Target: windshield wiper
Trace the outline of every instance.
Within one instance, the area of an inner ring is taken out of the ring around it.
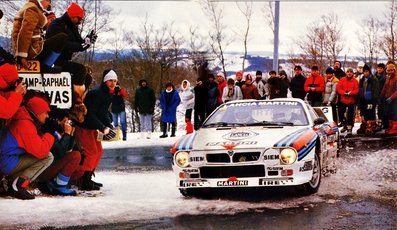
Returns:
[[[203,127],[232,127],[241,126],[245,126],[245,124],[236,123],[220,122],[214,122],[216,123],[211,123],[203,125]]]
[[[285,126],[294,126],[294,123],[290,122],[282,122],[266,121],[261,121],[263,122],[259,122],[247,124],[248,125],[254,126],[257,125],[272,126],[270,125]]]

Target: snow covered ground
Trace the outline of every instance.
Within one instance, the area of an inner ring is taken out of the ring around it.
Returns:
[[[81,225],[103,224],[168,217],[173,217],[184,214],[230,214],[263,208],[278,209],[296,207],[309,203],[327,202],[328,196],[337,197],[348,195],[356,195],[361,197],[372,196],[376,197],[382,191],[396,191],[397,186],[396,179],[397,173],[394,166],[397,159],[395,150],[391,151],[381,150],[370,153],[370,157],[361,156],[347,148],[343,152],[353,156],[339,159],[340,168],[337,174],[323,178],[319,192],[315,195],[304,197],[291,197],[281,200],[266,200],[259,202],[253,202],[230,200],[207,200],[192,198],[186,198],[181,195],[175,185],[175,176],[171,170],[140,172],[117,172],[113,170],[97,172],[95,180],[102,182],[104,186],[100,192],[94,192],[90,195],[85,194],[75,197],[44,196],[38,195],[35,200],[24,201],[0,196],[0,229],[37,229],[43,227],[61,227]],[[160,133],[153,134],[151,139],[140,139],[140,134],[129,134],[127,141],[109,142],[103,144],[106,149],[115,148],[124,148],[142,146],[170,146],[183,132],[177,132],[177,137],[160,139]]]

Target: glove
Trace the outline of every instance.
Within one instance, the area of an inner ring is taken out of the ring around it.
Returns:
[[[91,45],[91,41],[87,36],[84,40],[84,43],[81,44],[81,46],[83,50],[87,50]]]
[[[373,104],[368,104],[367,107],[368,111],[369,110],[373,109]]]
[[[388,98],[384,101],[386,101],[386,103],[390,104],[392,100],[391,98]]]

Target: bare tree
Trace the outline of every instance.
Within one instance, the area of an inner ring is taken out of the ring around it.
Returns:
[[[301,52],[301,57],[302,61],[306,66],[310,67],[314,65],[319,65],[320,70],[324,69],[326,65],[325,61],[326,53],[325,47],[326,39],[326,32],[324,28],[318,25],[319,24],[315,22],[308,26],[304,36],[300,37],[296,42]]]
[[[340,53],[343,49],[344,41],[342,37],[342,27],[339,23],[337,15],[331,13],[331,14],[322,16],[320,21],[315,21],[307,27],[306,31],[303,32],[304,36],[298,38],[295,42],[299,47],[303,64],[309,67],[313,65],[318,65],[321,71],[334,62],[338,57]]]
[[[326,55],[329,61],[328,65],[331,65],[337,60],[339,55],[343,49],[343,46],[344,42],[342,36],[342,30],[343,26],[339,24],[339,19],[337,15],[333,13],[331,13],[327,15],[324,15],[321,17],[324,29],[326,33],[325,34],[325,49]]]
[[[363,20],[362,23],[361,30],[357,32],[358,36],[358,39],[362,45],[361,50],[363,56],[365,61],[368,61],[371,65],[378,62],[377,61],[380,55],[380,51],[379,47],[381,47],[380,38],[381,33],[381,29],[384,25],[377,19],[372,16],[370,16],[370,17]]]
[[[223,16],[223,10],[218,6],[218,2],[210,0],[200,0],[200,4],[201,4],[204,12],[209,18],[212,24],[212,29],[209,33],[210,41],[210,46],[212,51],[219,60],[221,65],[222,71],[226,75],[226,66],[225,62],[224,51],[226,47],[231,41],[227,41],[226,28],[222,22]]]
[[[395,29],[395,25],[397,18],[397,5],[394,0],[392,0],[386,8],[389,10],[384,15],[385,20],[384,27],[382,27],[384,31],[388,31],[389,32],[385,32],[383,36],[381,37],[380,48],[383,52],[389,59],[394,60],[396,56],[396,50],[397,44],[395,33],[396,33]]]
[[[250,24],[253,13],[253,2],[252,1],[248,2],[243,2],[242,5],[243,3],[242,7],[240,2],[236,2],[236,4],[239,10],[243,15],[245,19],[246,25],[246,27],[242,34],[243,41],[244,47],[244,52],[242,64],[242,68],[243,72],[245,68],[245,63],[247,56],[248,37],[250,29]]]

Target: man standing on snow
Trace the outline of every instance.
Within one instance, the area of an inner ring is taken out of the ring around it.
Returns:
[[[135,95],[135,105],[134,107],[137,114],[139,114],[140,122],[140,127],[141,137],[144,138],[144,134],[147,133],[146,139],[150,139],[152,130],[152,117],[154,112],[155,102],[156,100],[155,95],[153,89],[149,87],[147,82],[145,79],[141,79],[139,82],[140,87],[136,90]]]

